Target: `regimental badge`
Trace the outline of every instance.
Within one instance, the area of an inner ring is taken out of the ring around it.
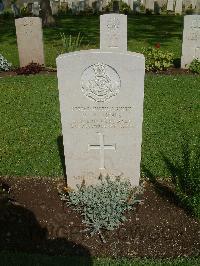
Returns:
[[[120,77],[119,76],[115,69],[108,65],[102,63],[98,63],[93,65],[92,65],[85,69],[82,75],[81,80],[81,89],[85,96],[94,101],[99,102],[104,102],[111,98],[115,96],[119,93],[121,85]]]

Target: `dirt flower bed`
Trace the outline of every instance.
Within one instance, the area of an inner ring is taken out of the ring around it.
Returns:
[[[168,69],[163,71],[151,72],[145,72],[147,73],[156,74],[156,75],[160,74],[169,75],[198,75],[191,72],[187,69],[175,68],[170,68]],[[39,72],[39,74],[43,74],[56,75],[56,68],[44,68],[43,70]],[[12,71],[0,71],[0,78],[10,76],[17,76],[17,74],[14,70]]]
[[[11,250],[54,255],[72,255],[118,257],[137,257],[166,258],[184,256],[196,256],[200,255],[200,222],[193,218],[174,202],[173,198],[167,198],[157,192],[151,184],[146,183],[143,198],[143,203],[138,205],[135,211],[132,211],[127,214],[127,221],[120,228],[113,231],[103,232],[107,243],[103,243],[98,235],[91,237],[89,233],[84,231],[85,227],[81,221],[81,216],[62,202],[59,197],[57,187],[63,184],[62,180],[52,180],[45,178],[13,178],[1,178],[9,188],[10,192],[9,196],[11,200],[9,204],[1,203],[0,208],[0,250],[6,249]]]

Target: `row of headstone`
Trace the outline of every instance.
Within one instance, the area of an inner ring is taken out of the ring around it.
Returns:
[[[62,128],[68,183],[70,187],[74,188],[84,182],[88,184],[97,184],[99,175],[121,176],[130,180],[132,185],[139,185],[142,133],[143,108],[145,60],[143,55],[137,53],[127,52],[127,16],[120,14],[108,14],[100,16],[100,50],[88,50],[60,55],[57,59],[57,69],[61,115]],[[41,19],[37,17],[28,17],[15,20],[20,66],[24,66],[32,62],[44,64],[44,57]],[[200,59],[200,15],[189,15],[184,18],[183,42],[181,64],[186,69],[194,58]]]
[[[185,8],[185,10],[192,8],[194,10],[196,9],[197,10],[199,9],[200,1],[200,0],[168,0],[167,5],[167,10],[170,11],[175,11],[175,14],[182,14],[183,10],[183,4]]]

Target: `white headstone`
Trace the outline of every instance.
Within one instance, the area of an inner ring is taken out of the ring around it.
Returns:
[[[100,16],[100,49],[106,51],[119,51],[126,52],[127,50],[127,16],[122,14],[117,14],[119,15],[113,14],[106,14],[102,16]]]
[[[35,16],[39,16],[40,7],[38,2],[34,2],[32,8],[32,14]]]
[[[40,18],[38,17],[23,17],[25,18],[20,18],[15,20],[16,31],[17,39],[18,50],[19,54],[20,64],[21,67],[25,66],[32,62],[41,64],[42,66],[44,63],[44,55],[43,42],[42,23]]]
[[[167,10],[170,11],[174,11],[174,0],[168,0],[167,5]]]
[[[182,12],[183,0],[176,0],[175,10],[175,14],[182,14]]]
[[[52,11],[52,15],[57,15],[59,10],[59,3],[54,1],[52,1],[50,2]]]
[[[146,0],[145,9],[146,9],[154,11],[154,0]]]
[[[69,187],[75,188],[84,181],[86,185],[91,184],[97,184],[99,175],[121,176],[129,179],[132,185],[138,185],[140,176],[140,166],[142,134],[143,106],[144,80],[145,67],[144,64],[144,56],[140,54],[128,52],[124,50],[124,41],[128,39],[123,34],[124,40],[116,38],[112,41],[113,46],[110,48],[110,41],[107,37],[103,46],[106,50],[92,50],[77,52],[61,55],[57,59],[57,69],[59,94],[63,137],[67,179]],[[124,16],[117,14],[103,15],[100,20],[110,33],[111,38],[113,38],[113,30],[117,36],[121,36],[121,31],[127,32],[122,26],[126,26]],[[111,25],[115,28],[110,30]],[[101,38],[101,42],[104,35]]]
[[[200,14],[200,0],[197,0],[196,3],[196,10],[197,14]]]
[[[182,50],[181,67],[184,68],[188,68],[188,66],[192,61],[195,57],[196,58],[200,59],[199,55],[200,43],[200,15],[188,15],[184,17],[184,26],[183,37]]]
[[[128,4],[130,7],[132,11],[134,7],[133,8],[134,2],[134,0],[128,0]]]
[[[197,0],[191,0],[192,5],[192,9],[195,9],[196,8]]]

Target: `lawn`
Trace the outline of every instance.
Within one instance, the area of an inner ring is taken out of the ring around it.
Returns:
[[[0,87],[1,102],[0,109],[0,123],[1,127],[0,138],[0,156],[1,160],[0,169],[0,175],[17,176],[44,176],[55,177],[63,175],[62,163],[60,157],[62,152],[61,141],[61,129],[57,83],[56,76],[40,75],[34,76],[20,76],[5,78],[1,78]],[[157,176],[164,177],[169,175],[162,158],[162,154],[176,163],[180,161],[182,157],[181,143],[186,136],[189,138],[191,150],[197,143],[200,128],[199,115],[200,102],[199,101],[200,92],[199,88],[200,80],[200,76],[188,75],[171,76],[163,75],[147,75],[145,81],[144,117],[143,130],[142,159],[142,165],[151,172]]]
[[[182,35],[183,25],[183,16],[170,16],[166,15],[158,16],[147,16],[143,15],[137,16],[130,15],[128,18],[128,50],[133,51],[141,51],[142,47],[153,46],[158,42],[161,44],[161,49],[167,50],[173,52],[176,58],[180,58],[181,54]],[[99,48],[99,16],[73,16],[70,15],[57,18],[57,25],[53,28],[44,28],[44,39],[45,61],[47,66],[55,67],[55,59],[62,50],[62,44],[60,34],[64,32],[67,35],[77,36],[79,32],[84,36],[83,43],[83,49],[85,49],[89,46],[91,48]],[[15,31],[14,19],[5,19],[7,20],[0,19],[0,51],[4,57],[5,57],[15,66],[19,65]]]
[[[94,258],[87,257],[89,258],[65,257],[60,256],[58,257],[50,257],[46,255],[43,256],[38,254],[31,255],[20,253],[19,254],[15,253],[1,252],[0,255],[1,266],[13,266],[17,265],[24,266],[28,265],[31,266],[36,266],[34,265],[43,266],[47,265],[50,266],[58,266],[56,265],[63,266],[69,265],[78,266],[106,266],[110,265],[117,266],[198,266],[200,263],[200,258],[182,258],[170,260],[163,260],[141,259],[120,259],[98,258]]]

